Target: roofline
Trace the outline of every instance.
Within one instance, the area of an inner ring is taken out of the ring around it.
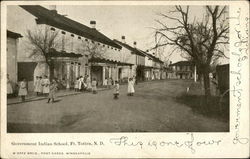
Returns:
[[[24,37],[20,34],[15,32],[13,32],[9,30],[7,30],[7,37],[13,38],[16,39]]]
[[[117,42],[120,46],[121,45],[126,48],[132,52],[132,54],[136,54],[140,56],[144,56],[145,58],[146,55],[142,53],[139,49],[133,47],[127,44],[122,42],[115,39],[113,41]]]
[[[189,61],[180,61],[176,62],[172,64],[168,65],[171,66],[175,66],[182,62],[189,62],[189,65],[194,65],[193,62]]]
[[[36,17],[37,17],[36,22],[38,24],[44,24],[52,26],[75,34],[101,43],[104,44],[105,44],[118,49],[121,49],[121,47],[115,43],[109,38],[97,30],[89,27],[85,25],[66,17],[54,12],[50,12],[50,10],[39,5],[18,5],[22,8],[28,12]],[[28,8],[31,7],[36,7],[34,6],[39,7],[48,13],[44,13],[46,14],[51,14],[51,18],[47,18],[44,14],[41,14],[41,16],[37,15],[34,14],[37,14],[33,12]],[[79,26],[77,27],[73,27],[73,26],[69,24],[68,26],[67,24],[60,22],[64,20],[69,21]],[[53,17],[57,17],[62,20],[60,21],[59,22],[54,20]],[[84,31],[87,29],[89,31]],[[99,35],[101,37],[98,37],[98,33]]]

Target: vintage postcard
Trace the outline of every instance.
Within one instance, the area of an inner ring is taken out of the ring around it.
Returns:
[[[3,1],[1,5],[1,152],[0,157],[8,159],[17,158],[172,158],[249,158],[249,1],[243,1],[61,1]]]

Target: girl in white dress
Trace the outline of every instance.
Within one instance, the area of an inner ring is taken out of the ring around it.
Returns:
[[[48,96],[50,90],[49,85],[50,87],[50,82],[46,75],[45,74],[43,81],[42,79],[43,93],[45,96]]]
[[[20,83],[19,88],[19,90],[18,94],[21,98],[23,102],[25,101],[25,97],[27,94],[27,84],[25,79],[23,79]]]
[[[128,85],[128,96],[133,96],[135,91],[134,88],[134,82],[133,78],[129,78]]]

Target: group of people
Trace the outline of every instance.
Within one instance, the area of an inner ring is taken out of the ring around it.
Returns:
[[[135,78],[128,78],[128,89],[127,87],[128,94],[126,95],[130,96],[133,96],[135,92],[134,86],[135,82]],[[114,99],[118,99],[119,93],[119,86],[120,88],[118,81],[115,81],[114,92]]]
[[[54,102],[56,90],[58,89],[58,83],[54,78],[51,82],[48,78],[48,76],[44,75],[42,79],[42,76],[36,76],[36,80],[34,82],[34,92],[35,92],[37,96],[43,96],[48,97],[48,103],[51,102],[49,101]],[[78,77],[75,82],[74,89],[76,91],[85,91],[83,90],[92,91],[94,95],[95,94],[97,93],[97,82],[95,78],[94,77],[92,81],[88,74],[83,77],[83,76]],[[120,86],[118,81],[113,82],[112,78],[106,78],[103,84],[105,87],[111,89],[113,84],[114,91],[113,93],[114,95],[114,99],[118,99]],[[27,83],[25,78],[24,77],[20,83],[19,82],[18,89],[18,94],[21,98],[22,101],[25,101],[25,97],[26,97],[28,93],[27,88]],[[135,82],[135,78],[133,77],[128,79],[128,96],[133,96],[135,92],[134,86]],[[11,84],[11,80],[9,79],[9,75],[7,75],[7,93],[8,95],[13,93],[12,85]]]
[[[44,95],[42,96],[48,97],[48,104],[50,101],[54,102],[55,97],[55,93],[57,89],[57,83],[55,79],[53,79],[50,83],[50,81],[46,75],[45,74],[43,78],[40,76],[36,76],[36,79],[34,83],[34,92],[36,92],[36,95],[39,96]],[[28,93],[27,88],[27,83],[25,78],[22,78],[24,79],[20,82],[19,87],[18,95],[20,96],[22,101],[24,102],[26,97]]]
[[[74,89],[76,92],[81,91],[85,91],[89,90],[88,91],[92,89],[91,83],[91,79],[90,79],[89,75],[88,75],[83,76],[85,77],[81,76],[77,78],[76,79],[74,85]]]
[[[56,80],[54,79],[52,79],[51,83],[50,80],[48,78],[48,76],[44,75],[43,79],[41,76],[36,76],[36,79],[34,83],[34,92],[36,92],[37,96],[42,96],[40,95],[47,97],[48,97],[48,99],[47,103],[50,103],[51,100],[52,104],[54,102],[56,90],[58,89],[58,85]]]
[[[74,85],[74,89],[76,92],[81,91],[92,91],[93,94],[96,94],[97,92],[97,81],[94,77],[91,82],[91,78],[87,75],[78,77],[75,82]],[[113,91],[114,97],[114,99],[118,99],[119,95],[119,92],[120,86],[118,81],[113,81],[113,79],[111,78],[105,78],[104,83],[103,81],[103,86],[109,89],[111,89],[113,85],[114,93]],[[133,77],[128,79],[128,96],[133,96],[135,92],[134,86],[135,82],[135,78]]]

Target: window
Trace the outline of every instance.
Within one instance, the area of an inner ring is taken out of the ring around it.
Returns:
[[[63,31],[61,33],[65,35],[67,33]]]
[[[80,35],[78,38],[79,39],[81,39]]]
[[[71,34],[71,37],[74,37],[74,34]]]
[[[50,30],[55,31],[55,27],[54,29],[52,26]]]

